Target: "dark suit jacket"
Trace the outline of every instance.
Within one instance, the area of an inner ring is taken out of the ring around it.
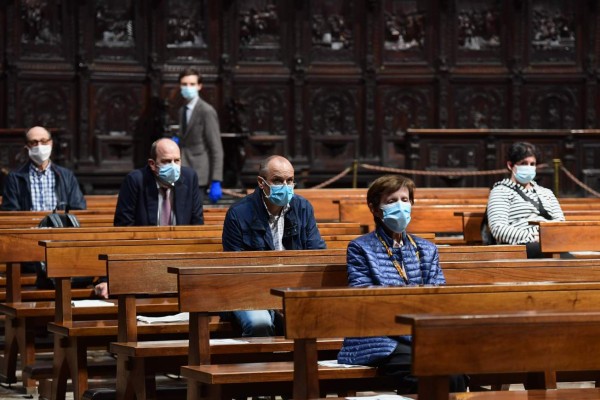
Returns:
[[[4,211],[28,211],[32,209],[32,203],[29,174],[29,170],[31,162],[27,162],[22,166],[15,170],[10,172],[4,185],[1,209]],[[67,206],[72,210],[86,210],[86,201],[80,189],[79,184],[72,171],[66,168],[60,166],[51,162],[50,167],[55,174],[55,191],[57,199],[57,209],[64,210]]]
[[[146,167],[135,170],[128,174],[120,188],[114,220],[114,226],[150,226],[157,225],[158,203],[158,191],[155,176],[147,165]],[[191,168],[181,167],[181,178],[174,184],[174,209],[177,225],[202,225],[204,220],[197,175]]]
[[[180,142],[182,161],[182,165],[188,166],[195,170],[198,175],[199,184],[202,186],[207,186],[213,181],[223,181],[223,150],[217,113],[211,105],[199,98],[193,109],[185,132],[182,132]],[[180,108],[180,119],[182,113]]]

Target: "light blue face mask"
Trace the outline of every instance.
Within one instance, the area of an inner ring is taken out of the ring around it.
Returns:
[[[516,180],[520,183],[524,185],[528,184],[530,182],[535,178],[536,174],[536,166],[522,165],[517,165],[514,174]]]
[[[393,203],[387,204],[380,207],[383,212],[383,216],[382,220],[387,227],[394,232],[399,233],[404,232],[411,219],[411,203],[409,202],[398,201]]]
[[[169,163],[163,165],[159,167],[158,172],[158,176],[160,180],[167,184],[172,185],[179,179],[180,175],[180,166],[174,163]]]
[[[283,207],[289,204],[294,194],[294,189],[293,185],[270,185],[263,179],[265,185],[267,185],[270,189],[270,194],[267,199],[272,203],[278,206]]]
[[[198,89],[194,87],[188,86],[181,86],[180,88],[182,97],[186,99],[187,100],[191,100],[199,96]]]

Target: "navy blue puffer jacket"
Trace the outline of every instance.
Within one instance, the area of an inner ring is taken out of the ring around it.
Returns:
[[[403,264],[409,280],[409,285],[430,284],[436,285],[445,284],[445,279],[439,264],[438,248],[432,243],[411,234],[414,245],[403,232],[403,245],[398,248],[393,248],[393,239],[384,232],[383,228],[378,227],[375,231],[355,239],[348,245],[347,254],[347,265],[349,286],[354,287],[383,286],[407,286],[394,266],[377,235],[382,238],[393,252],[396,259]],[[346,338],[338,355],[338,362],[346,364],[375,365],[393,352],[399,341],[409,342],[411,337],[386,337]]]

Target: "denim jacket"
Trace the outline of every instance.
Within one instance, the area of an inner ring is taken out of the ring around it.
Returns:
[[[261,189],[257,188],[254,192],[230,207],[226,215],[224,225],[222,237],[223,248],[225,251],[274,250],[274,244],[268,222],[269,215],[263,202]],[[314,215],[313,207],[307,200],[300,196],[294,195],[290,203],[290,207],[284,218],[284,231],[282,243],[286,250],[325,249],[326,245],[319,232]]]

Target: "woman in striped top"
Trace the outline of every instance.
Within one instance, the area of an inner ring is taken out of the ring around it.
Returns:
[[[539,185],[534,181],[539,153],[533,144],[526,142],[516,142],[510,148],[508,152],[507,168],[511,171],[511,176],[495,183],[489,195],[487,210],[488,225],[491,233],[498,244],[526,244],[528,258],[534,258],[543,256],[539,249],[539,227],[528,223],[530,221],[557,220],[562,222],[565,218],[559,203],[552,191]]]

